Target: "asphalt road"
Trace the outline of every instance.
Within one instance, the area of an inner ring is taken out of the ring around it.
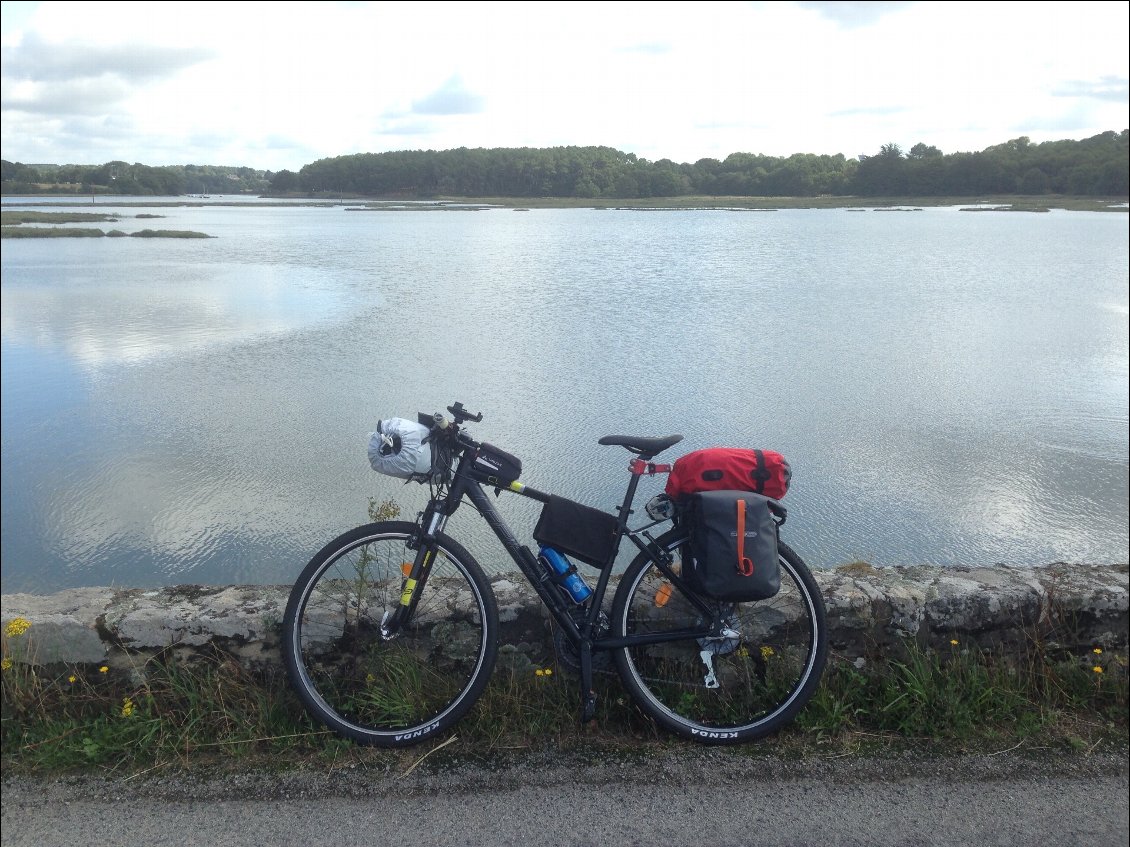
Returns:
[[[1126,847],[1130,835],[1127,752],[1098,755],[1003,754],[938,758],[911,756],[777,759],[744,752],[675,748],[644,756],[629,753],[557,760],[544,754],[491,764],[427,760],[413,771],[402,765],[313,768],[281,774],[245,773],[210,776],[180,772],[54,780],[4,779],[0,836],[3,845],[115,845],[475,845],[517,845],[521,847],[607,845],[689,846],[862,845],[1020,845],[1036,847]]]

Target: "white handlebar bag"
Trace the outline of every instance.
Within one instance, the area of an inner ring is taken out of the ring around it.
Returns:
[[[379,421],[376,432],[370,433],[368,456],[372,468],[379,473],[403,479],[427,479],[432,473],[432,446],[425,441],[430,429],[420,424],[400,417]]]

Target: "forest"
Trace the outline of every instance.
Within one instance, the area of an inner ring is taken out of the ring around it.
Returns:
[[[785,157],[733,152],[723,160],[703,158],[690,165],[665,159],[651,161],[608,147],[494,148],[401,151],[347,155],[317,160],[294,172],[194,165],[155,167],[114,161],[100,166],[0,164],[0,189],[6,194],[74,192],[142,195],[229,194],[419,198],[478,197],[626,199],[695,196],[799,197],[836,196],[883,197],[956,197],[986,195],[1063,195],[1125,198],[1130,192],[1130,131],[1105,132],[1087,139],[1033,143],[1023,136],[978,152],[945,153],[922,142],[905,151],[895,143],[883,145],[876,154],[847,159],[844,155],[795,154]]]
[[[3,160],[0,164],[0,190],[5,194],[107,194],[141,196],[161,196],[251,194],[258,195],[269,191],[271,172],[244,167],[202,166],[192,165],[156,167],[115,161],[96,166],[72,165],[31,165]]]

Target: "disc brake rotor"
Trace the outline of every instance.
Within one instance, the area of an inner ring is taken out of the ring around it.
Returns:
[[[704,650],[714,655],[726,655],[737,650],[741,643],[741,634],[735,618],[731,615],[722,620],[722,635],[715,637],[707,637],[698,639],[699,646]]]

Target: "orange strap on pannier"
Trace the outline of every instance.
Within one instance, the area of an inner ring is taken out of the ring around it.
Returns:
[[[737,570],[744,576],[753,576],[754,566],[752,560],[746,557],[744,552],[746,517],[746,501],[740,498],[736,500],[737,514]]]

